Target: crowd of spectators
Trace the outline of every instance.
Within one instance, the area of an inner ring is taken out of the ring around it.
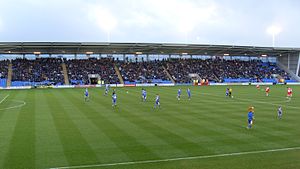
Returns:
[[[214,72],[213,73],[214,68],[212,63],[211,60],[188,59],[172,59],[164,63],[165,64],[167,69],[170,74],[177,84],[178,83],[187,83],[191,82],[191,79],[189,78],[189,74],[197,74],[203,79],[207,79],[211,81],[216,79]]]
[[[202,59],[173,59],[171,60],[165,63],[165,64],[169,72],[177,83],[187,83],[191,81],[188,74],[198,74],[201,79],[207,79],[210,81],[219,82],[223,82],[224,79],[237,79],[241,78],[259,81],[262,79],[271,79],[274,74],[278,75],[282,77],[287,80],[289,80],[289,77],[287,73],[277,67],[276,64],[266,63],[261,62],[263,61],[254,60],[250,61],[234,60],[212,59],[200,60]]]
[[[9,60],[1,60],[0,63],[0,78],[7,78],[8,70]]]
[[[172,59],[160,61],[151,61],[147,62],[143,61],[141,62],[115,61],[111,58],[106,58],[96,59],[98,58],[64,60],[59,58],[38,58],[34,60],[22,59],[17,59],[12,61],[13,69],[12,81],[43,82],[47,81],[52,84],[64,84],[64,77],[62,67],[62,62],[66,63],[68,75],[70,81],[79,81],[83,84],[90,84],[89,75],[92,74],[98,74],[103,82],[107,84],[113,84],[120,83],[116,72],[115,71],[114,64],[116,64],[125,82],[142,83],[146,83],[157,82],[154,80],[170,81],[163,67],[165,67],[177,84],[178,83],[189,83],[192,81],[188,74],[197,74],[202,79],[207,79],[214,82],[222,82],[226,79],[249,79],[259,81],[262,79],[272,79],[274,74],[288,80],[290,79],[289,75],[284,71],[278,68],[276,64],[263,62],[258,60],[246,61],[239,60],[209,59],[202,60],[200,59]],[[7,78],[8,67],[9,61],[8,60],[0,61],[0,78]]]
[[[154,80],[158,80],[165,81],[170,80],[165,72],[163,68],[163,62],[157,61],[150,61],[148,62],[119,62],[118,65],[121,74],[124,80],[125,81],[130,82],[149,83],[153,82]]]
[[[114,68],[114,60],[110,58],[103,58],[99,59],[95,58],[90,58],[88,59],[83,59],[77,60],[79,59],[68,60],[66,61],[68,72],[68,76],[70,81],[78,81],[76,82],[82,81],[84,85],[85,84],[90,84],[88,75],[91,74],[98,74],[103,82],[107,84],[114,84],[119,83],[119,80]]]
[[[12,61],[13,69],[12,81],[19,81],[38,82],[44,82],[48,84],[63,84],[64,80],[64,77],[61,64],[62,64],[63,60],[58,58],[38,58],[34,60],[22,59],[17,59]]]

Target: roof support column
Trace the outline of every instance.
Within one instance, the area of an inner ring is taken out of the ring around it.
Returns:
[[[137,64],[138,60],[138,56],[139,55],[135,54],[135,61]]]
[[[298,58],[298,62],[297,66],[296,75],[299,76],[300,62],[300,51],[299,53],[298,56],[299,54]]]
[[[290,54],[288,54],[288,66],[287,64],[289,71],[290,69]]]

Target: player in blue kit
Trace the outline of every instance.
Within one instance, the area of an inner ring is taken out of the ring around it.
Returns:
[[[181,89],[178,89],[177,99],[180,100],[181,93]]]
[[[226,88],[226,94],[225,92],[227,98],[229,95],[229,88]]]
[[[254,107],[249,107],[248,118],[248,127],[246,128],[251,129],[252,128],[254,117]]]
[[[147,93],[145,89],[142,89],[142,101],[144,101],[145,102],[147,97]]]
[[[117,103],[117,96],[115,92],[113,92],[112,97],[112,106],[115,107],[117,106],[116,101]]]
[[[106,85],[105,88],[105,94],[103,95],[107,96],[109,91],[110,86],[108,85]]]
[[[160,96],[157,94],[156,96],[154,108],[158,108],[156,107],[160,108]]]
[[[188,87],[187,92],[189,101],[191,98],[191,91]]]
[[[88,101],[89,101],[89,93],[87,88],[86,87],[84,94],[84,98],[85,102]]]
[[[278,108],[278,119],[282,119],[282,107],[280,105]]]

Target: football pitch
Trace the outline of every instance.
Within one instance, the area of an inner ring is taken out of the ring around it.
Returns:
[[[192,99],[188,101],[186,92],[187,86],[175,87],[147,87],[147,102],[141,102],[141,88],[136,87],[116,88],[117,98],[117,107],[113,109],[111,101],[111,90],[108,96],[104,96],[104,88],[89,88],[90,102],[84,102],[84,89],[44,89],[0,91],[0,168],[24,168],[28,169],[59,168],[125,168],[144,169],[153,168],[157,169],[164,168],[180,168],[249,169],[285,169],[300,168],[300,87],[292,86],[294,94],[292,99],[286,98],[286,86],[271,86],[270,96],[266,98],[263,88],[259,91],[253,86],[232,86],[234,98],[225,98],[225,92],[226,86],[211,86],[191,87]],[[249,106],[255,106],[255,119],[253,129],[247,130],[247,111]],[[153,109],[156,94],[160,95],[161,108]],[[277,119],[277,109],[280,104],[283,108],[283,119]],[[179,102],[176,97],[178,88],[182,88],[182,97]]]

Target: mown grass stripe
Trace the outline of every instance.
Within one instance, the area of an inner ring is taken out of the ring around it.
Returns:
[[[35,166],[35,115],[35,111],[31,109],[28,105],[23,107],[18,110],[20,110],[17,116],[17,120],[13,136],[10,142],[9,150],[6,156],[4,164],[4,168],[11,168],[11,166],[14,166],[14,168],[32,168],[32,166]],[[35,94],[32,92],[27,92],[25,93],[21,93],[26,96],[23,100],[30,103],[33,106],[36,102]],[[18,161],[18,163],[15,162]]]
[[[13,136],[19,113],[20,110],[19,109],[16,109],[12,110],[4,110],[0,112],[0,125],[1,123],[0,132],[0,150],[1,148],[0,155],[0,168],[4,168],[4,164],[6,161],[6,157],[8,153],[10,145],[11,145],[11,140]],[[10,93],[10,98],[8,99],[15,99],[16,97],[20,97],[21,94],[16,95],[16,93]],[[10,103],[6,102],[8,103],[3,104],[3,106],[10,106],[14,103]]]
[[[73,121],[66,112],[67,111],[64,107],[63,104],[65,103],[57,101],[60,99],[55,93],[49,92],[49,90],[47,90],[47,95],[46,99],[49,105],[51,111],[51,115],[54,120],[54,123],[61,142],[64,149],[64,153],[66,157],[69,164],[70,165],[75,165],[81,163],[83,160],[87,163],[94,163],[98,161],[96,154],[94,152],[90,146],[86,141]]]
[[[35,149],[36,151],[35,168],[44,168],[52,166],[53,164],[60,165],[68,165],[67,161],[62,144],[55,126],[53,117],[51,115],[51,111],[50,107],[49,107],[51,103],[47,102],[46,97],[48,97],[48,90],[35,90],[37,100],[39,104],[35,104],[34,108],[36,112],[35,119],[36,133],[35,137],[36,141]]]

